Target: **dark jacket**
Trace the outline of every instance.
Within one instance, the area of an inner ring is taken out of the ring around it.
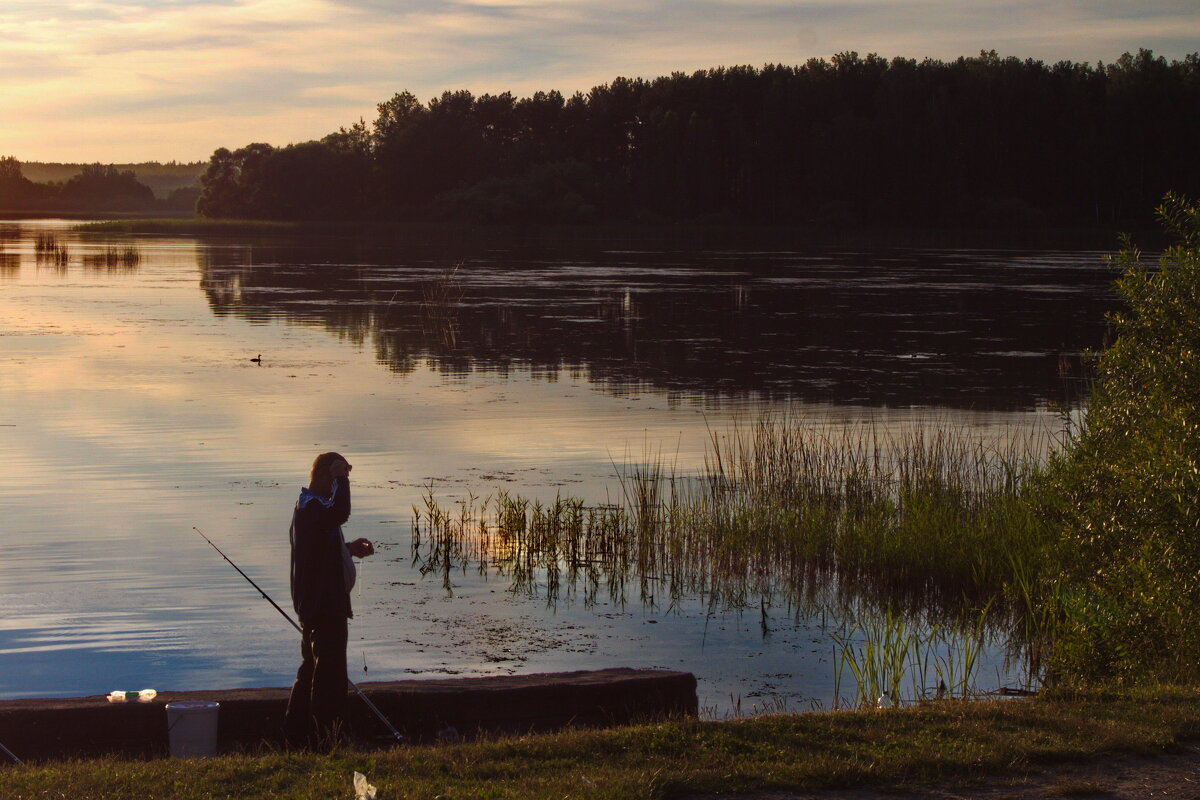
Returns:
[[[348,478],[336,478],[333,484],[332,497],[324,498],[304,490],[295,507],[289,534],[291,545],[291,589],[294,608],[303,625],[353,616],[344,569],[344,542],[339,527],[350,517],[351,501],[350,485]]]

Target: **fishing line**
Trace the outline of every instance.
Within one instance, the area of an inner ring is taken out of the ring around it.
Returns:
[[[192,528],[221,555],[224,560],[228,563],[255,589],[303,636],[303,628],[238,566],[208,537],[198,528],[194,526]],[[355,683],[347,678],[348,685],[385,726],[397,741],[402,743],[405,739],[402,735]]]
[[[24,763],[11,751],[4,744],[0,743],[0,750],[10,758],[14,762],[19,765]]]

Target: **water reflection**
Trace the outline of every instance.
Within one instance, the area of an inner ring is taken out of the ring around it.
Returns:
[[[4,227],[3,253],[17,257],[0,293],[0,439],[15,470],[0,503],[13,535],[0,542],[0,599],[10,614],[0,630],[0,696],[100,693],[117,688],[208,688],[287,684],[296,664],[293,634],[190,529],[203,528],[278,600],[287,597],[286,517],[313,453],[332,448],[353,454],[362,480],[355,488],[354,532],[380,541],[380,557],[367,562],[356,589],[353,661],[369,658],[371,679],[640,665],[695,670],[705,706],[759,693],[828,699],[830,643],[824,618],[771,618],[771,640],[763,640],[758,614],[709,609],[704,599],[681,602],[671,613],[639,604],[640,582],[630,582],[628,608],[605,595],[548,610],[544,596],[529,598],[504,577],[456,572],[449,601],[440,574],[423,575],[411,567],[409,510],[431,482],[445,501],[503,488],[550,503],[560,491],[600,505],[616,490],[611,459],[659,446],[681,473],[701,470],[707,434],[737,416],[789,405],[832,432],[874,417],[889,430],[938,423],[941,416],[998,440],[1054,420],[1048,413],[949,411],[938,403],[1004,409],[1035,407],[1060,394],[1057,352],[1098,344],[1107,273],[1088,255],[884,252],[870,254],[482,251],[385,250],[369,243],[81,235],[59,221]],[[84,257],[133,244],[142,255],[135,269],[87,269]],[[37,233],[54,233],[70,254],[66,264],[36,257]],[[923,407],[885,408],[851,404],[855,398]],[[991,379],[971,373],[979,363],[1004,373]],[[939,335],[944,323],[967,334]]]
[[[0,280],[11,280],[19,277],[20,269],[20,255],[13,253],[0,252]]]
[[[488,253],[452,266],[429,254],[391,263],[369,253],[303,253],[290,246],[202,249],[200,281],[215,314],[259,321],[278,319],[326,328],[354,343],[370,342],[380,362],[405,375],[428,359],[447,375],[528,369],[548,380],[581,375],[613,392],[635,392],[641,387],[717,398],[750,395],[869,405],[925,405],[1008,410],[1078,402],[1079,353],[1101,343],[1112,275],[1093,254],[900,251],[825,254],[704,252]]]

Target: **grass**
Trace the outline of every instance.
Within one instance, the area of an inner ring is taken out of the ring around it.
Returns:
[[[834,684],[833,707],[897,707],[903,704],[948,698],[971,699],[981,696],[974,682],[986,638],[986,608],[980,615],[975,628],[933,626],[929,628],[918,627],[889,609],[881,616],[861,621],[846,633],[835,632],[831,635],[838,647],[833,654]],[[841,690],[847,671],[854,680],[854,700],[843,697]]]
[[[458,274],[463,264],[459,263],[454,267],[444,271],[422,286],[421,319],[422,328],[427,335],[440,341],[444,348],[451,350],[457,349],[460,328],[458,319],[459,309],[464,293],[462,282]]]
[[[54,234],[42,232],[37,234],[35,245],[35,256],[37,261],[61,268],[68,266],[70,254],[69,250],[65,243],[60,242]]]
[[[1052,448],[1049,440],[1032,438],[996,445],[961,430],[925,430],[892,437],[870,424],[831,432],[809,426],[798,416],[775,416],[712,434],[703,473],[694,477],[675,477],[657,457],[619,467],[620,487],[613,502],[598,505],[562,496],[546,504],[504,492],[443,507],[430,489],[422,507],[413,507],[412,554],[423,573],[438,573],[449,593],[456,570],[507,575],[515,593],[543,597],[551,605],[565,599],[623,604],[635,599],[645,606],[667,608],[698,598],[710,608],[757,611],[765,635],[771,613],[821,615],[844,621],[853,629],[842,634],[838,667],[854,680],[854,704],[874,704],[884,693],[893,703],[914,701],[935,693],[963,696],[973,693],[973,676],[984,640],[1002,629],[1017,654],[1040,653],[1045,633],[1023,588],[1035,582],[1046,546],[1045,533],[1022,495],[1028,479]]]
[[[1200,736],[1200,689],[1159,687],[1135,692],[1051,697],[1032,700],[979,702],[943,701],[901,710],[792,714],[722,722],[683,720],[604,730],[571,730],[558,733],[448,745],[415,746],[384,751],[340,751],[326,756],[275,752],[226,756],[204,761],[100,759],[0,767],[0,795],[10,800],[149,797],[299,800],[351,797],[353,772],[363,772],[385,800],[429,798],[669,798],[691,793],[848,787],[917,788],[934,783],[962,783],[1116,753],[1156,754],[1168,751],[1177,742]]]
[[[117,270],[128,271],[136,269],[141,261],[141,252],[137,247],[133,246],[118,247],[108,246],[98,253],[88,254],[83,255],[83,264],[85,268],[96,270]]]
[[[960,430],[921,430],[894,437],[869,424],[830,432],[809,426],[798,416],[772,416],[712,434],[703,472],[696,477],[675,477],[658,457],[617,467],[621,486],[613,502],[598,505],[561,496],[546,504],[502,491],[483,499],[472,495],[454,505],[441,505],[430,488],[421,507],[413,507],[412,556],[423,574],[439,574],[447,593],[453,594],[453,574],[470,570],[507,576],[515,593],[544,598],[549,605],[580,598],[586,607],[602,601],[670,609],[685,601],[758,614],[766,636],[772,612],[830,619],[844,628],[834,634],[834,706],[898,705],[936,697],[975,697],[978,662],[987,645],[1005,645],[1023,670],[1026,688],[1040,684],[1049,625],[1037,614],[1032,589],[1044,569],[1047,530],[1033,514],[1024,494],[1030,478],[1053,448],[1046,438],[1011,440],[1000,446]]]
[[[519,592],[546,593],[548,600],[568,591],[593,601],[603,588],[614,602],[627,602],[627,584],[636,582],[642,603],[670,605],[687,596],[706,596],[713,604],[739,608],[762,605],[803,608],[832,603],[848,606],[860,603],[959,612],[965,595],[973,608],[983,608],[1011,582],[1015,564],[1033,559],[1043,543],[1020,495],[1026,478],[1050,448],[1045,440],[1010,442],[1002,450],[963,431],[923,431],[892,438],[871,425],[844,429],[832,435],[792,417],[769,417],[712,436],[705,469],[699,477],[675,477],[659,459],[619,467],[620,489],[613,503],[587,504],[575,497],[544,504],[504,492],[442,508],[430,489],[423,508],[414,508],[413,553],[425,570],[494,569],[513,578]]]
[[[1021,669],[1025,689],[1041,684],[1049,625],[1036,613],[1030,587],[1045,568],[1046,530],[1033,515],[1024,493],[1030,477],[1052,449],[1049,439],[1029,438],[996,445],[961,430],[920,430],[892,437],[872,425],[842,428],[834,434],[811,427],[796,416],[776,416],[713,433],[702,475],[685,479],[672,475],[659,457],[617,467],[621,486],[614,502],[590,505],[575,497],[544,503],[504,492],[443,506],[429,489],[422,507],[413,507],[412,555],[423,574],[439,574],[447,592],[453,594],[453,574],[470,569],[507,576],[515,593],[544,598],[549,605],[580,598],[586,607],[602,601],[670,609],[686,601],[757,614],[765,637],[772,613],[832,620],[834,627],[833,706],[899,705],[932,698],[978,696],[976,678],[981,656],[989,646],[1005,646]]]

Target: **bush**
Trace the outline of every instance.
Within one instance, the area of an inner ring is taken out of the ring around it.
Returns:
[[[1116,342],[1098,357],[1096,378],[1085,419],[1061,456],[1052,460],[1037,488],[1037,503],[1059,537],[1044,586],[1055,590],[1043,592],[1057,622],[1051,667],[1061,678],[1134,680],[1148,678],[1190,680],[1200,675],[1200,307],[1200,206],[1169,193],[1156,213],[1180,241],[1163,252],[1155,268],[1147,268],[1128,239],[1113,262],[1124,270],[1116,286],[1128,309],[1111,317]]]

